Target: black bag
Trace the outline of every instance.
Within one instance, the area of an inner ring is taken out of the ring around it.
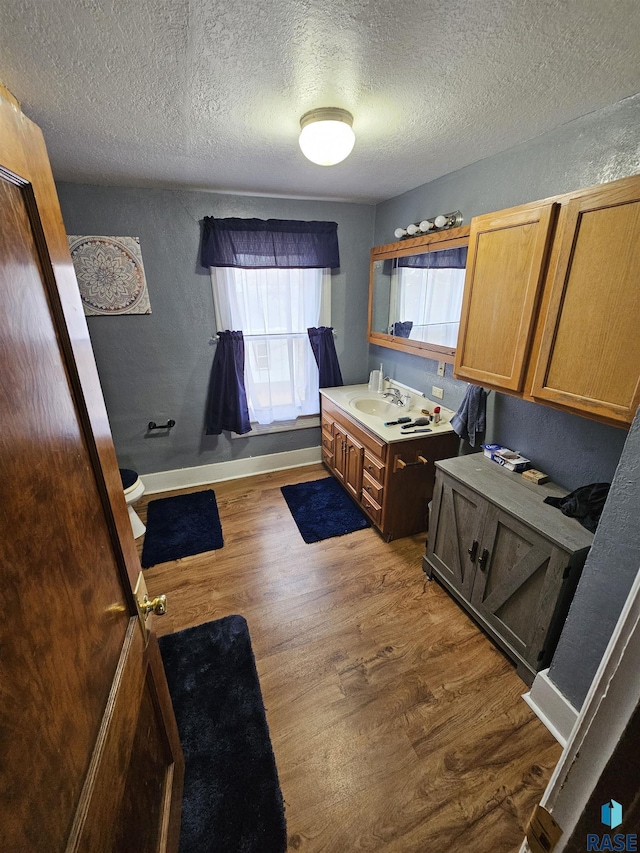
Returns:
[[[587,529],[595,533],[610,487],[610,483],[595,483],[578,488],[562,498],[546,497],[543,502],[559,508],[567,516],[575,518]]]

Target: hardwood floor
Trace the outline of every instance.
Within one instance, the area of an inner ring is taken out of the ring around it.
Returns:
[[[310,545],[304,543],[281,495],[280,485],[325,477],[326,471],[318,465],[214,484],[226,544],[219,550],[146,569],[149,592],[168,596],[168,614],[155,622],[160,635],[234,613],[242,614],[249,624],[286,810],[290,851],[341,853],[363,850],[385,853],[468,853],[510,853],[518,850],[530,815],[562,750],[520,697],[527,689],[512,666],[436,582],[427,582],[421,568],[424,535],[386,543],[372,528]],[[145,496],[136,508],[144,522],[147,502],[162,495]]]

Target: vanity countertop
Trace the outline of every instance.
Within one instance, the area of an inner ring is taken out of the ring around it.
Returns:
[[[401,425],[385,426],[383,422],[396,420],[400,417],[409,417],[413,420],[423,417],[421,409],[428,409],[431,413],[436,405],[441,407],[441,422],[437,425],[431,421],[428,427],[433,435],[454,432],[449,422],[454,412],[425,397],[412,394],[409,403],[405,406],[399,406],[391,403],[380,394],[370,391],[367,384],[320,389],[320,394],[344,411],[354,420],[360,423],[377,436],[387,443],[428,437],[430,433],[416,432],[407,434],[401,429]],[[357,405],[368,405],[367,401],[380,404],[380,408],[384,410],[379,414],[362,411]],[[427,429],[427,425],[415,428]],[[401,386],[400,391],[407,393]]]

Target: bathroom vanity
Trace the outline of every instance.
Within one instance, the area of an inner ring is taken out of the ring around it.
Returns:
[[[441,424],[430,423],[427,433],[404,434],[400,425],[384,426],[388,422],[403,417],[420,418],[422,407],[433,411],[435,403],[423,397],[413,396],[404,408],[387,401],[380,395],[369,391],[367,385],[321,389],[322,460],[324,464],[366,514],[387,541],[425,531],[428,526],[428,504],[432,497],[435,478],[435,461],[452,457],[458,453],[459,439],[449,424],[452,412],[443,408]]]

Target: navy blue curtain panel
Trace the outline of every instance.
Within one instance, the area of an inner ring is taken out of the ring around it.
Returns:
[[[336,268],[340,267],[337,232],[337,223],[320,221],[270,220],[234,218],[223,218],[205,217],[203,221],[203,232],[201,252],[201,262],[204,267],[281,268]]]
[[[437,269],[466,269],[468,247],[459,247],[459,248],[436,250],[436,251],[402,257],[398,259],[398,266],[403,267]]]
[[[343,382],[334,340],[332,327],[308,328],[308,334],[310,342],[319,371],[319,388],[342,386]]]
[[[392,335],[403,338],[409,338],[413,325],[413,321],[403,321],[401,322],[397,322],[393,324]]]
[[[219,435],[225,429],[241,435],[251,431],[244,380],[244,341],[242,331],[228,331],[218,332],[218,340],[212,368],[209,399],[207,414],[206,433],[210,435]]]

